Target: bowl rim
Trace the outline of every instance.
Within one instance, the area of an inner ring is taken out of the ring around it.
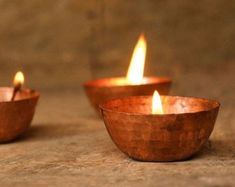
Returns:
[[[153,96],[135,96],[120,98],[116,99],[112,99],[105,102],[99,105],[99,110],[100,108],[101,113],[103,113],[103,111],[120,114],[131,116],[152,116],[162,118],[160,117],[171,116],[188,115],[193,114],[197,114],[210,111],[217,109],[219,109],[220,105],[219,101],[210,99],[197,97],[189,96],[183,96],[165,95],[161,95],[161,97],[176,97],[190,99],[204,100],[205,101],[214,103],[215,106],[208,109],[195,111],[195,112],[174,113],[160,114],[148,114],[132,112],[127,112],[119,111],[111,109],[108,109],[105,105],[111,102],[113,102],[119,100],[127,100],[131,98],[148,98]]]
[[[9,100],[4,101],[0,101],[0,104],[7,103],[16,103],[29,100],[34,99],[36,99],[40,97],[40,93],[37,91],[33,89],[25,88],[21,89],[22,91],[27,92],[32,92],[28,94],[31,94],[27,97],[22,99],[18,99],[13,101]],[[11,90],[12,92],[13,88],[14,87],[0,87],[0,92],[4,90],[7,92]]]
[[[170,77],[164,76],[144,76],[144,79],[151,80],[159,80],[157,81],[152,81],[148,83],[144,83],[144,82],[140,84],[123,84],[117,85],[100,85],[96,84],[97,82],[110,80],[121,79],[125,79],[125,76],[118,76],[116,77],[112,77],[100,78],[92,80],[90,80],[84,83],[83,86],[88,88],[102,88],[119,87],[135,87],[147,85],[162,84],[168,83],[170,84],[172,83],[172,79]],[[159,81],[160,80],[162,81]]]

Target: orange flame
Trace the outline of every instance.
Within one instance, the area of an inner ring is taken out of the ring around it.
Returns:
[[[152,98],[152,114],[164,114],[161,100],[159,93],[155,90]]]
[[[143,34],[141,34],[135,47],[133,53],[132,57],[128,70],[127,75],[126,77],[128,82],[132,84],[141,84],[142,81],[144,76],[144,70],[145,60],[147,45],[146,40]]]
[[[15,76],[14,78],[13,85],[16,87],[21,87],[24,83],[24,74],[20,71],[18,71]]]

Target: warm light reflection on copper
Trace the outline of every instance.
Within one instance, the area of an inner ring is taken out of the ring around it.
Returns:
[[[155,89],[152,99],[152,114],[164,114],[163,110],[162,105],[161,99],[159,94]]]
[[[146,45],[146,40],[143,34],[141,34],[137,43],[134,49],[132,57],[127,74],[126,79],[127,77],[127,81],[131,84],[141,84],[144,74],[145,59],[146,53],[147,43]]]

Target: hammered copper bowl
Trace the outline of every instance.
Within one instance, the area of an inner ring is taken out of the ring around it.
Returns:
[[[113,100],[107,102],[100,106],[104,122],[108,132],[114,142],[121,151],[133,159],[143,161],[173,161],[184,160],[190,157],[199,151],[202,146],[208,139],[214,127],[220,104],[216,101],[190,97],[166,96],[161,97],[165,114],[161,115],[155,115],[151,114],[151,108],[152,96],[139,96]]]
[[[27,130],[33,118],[37,102],[39,98],[39,93],[28,89],[24,89],[17,93],[14,101],[11,101],[10,102],[13,90],[12,88],[3,87],[5,88],[0,88],[0,142],[7,142],[12,140],[16,138]]]
[[[118,77],[116,78],[111,78],[99,79],[86,82],[84,85],[85,90],[91,104],[98,113],[99,113],[99,105],[111,99],[121,98],[130,96],[151,95],[153,94],[154,90],[156,90],[162,95],[166,95],[168,94],[170,89],[171,81],[169,78],[165,77],[146,77],[143,79],[143,83],[139,85],[131,85],[127,82],[125,77]]]

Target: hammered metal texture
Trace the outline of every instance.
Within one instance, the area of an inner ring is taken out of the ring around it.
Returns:
[[[121,99],[111,100],[100,106],[106,128],[113,141],[121,151],[130,157],[136,160],[147,161],[173,161],[184,160],[190,157],[199,151],[202,146],[208,139],[213,129],[216,119],[220,104],[215,101],[190,97],[162,96],[163,106],[165,112],[170,114],[158,115],[151,115],[151,103],[152,97],[148,96],[144,96],[142,97],[132,97]]]

